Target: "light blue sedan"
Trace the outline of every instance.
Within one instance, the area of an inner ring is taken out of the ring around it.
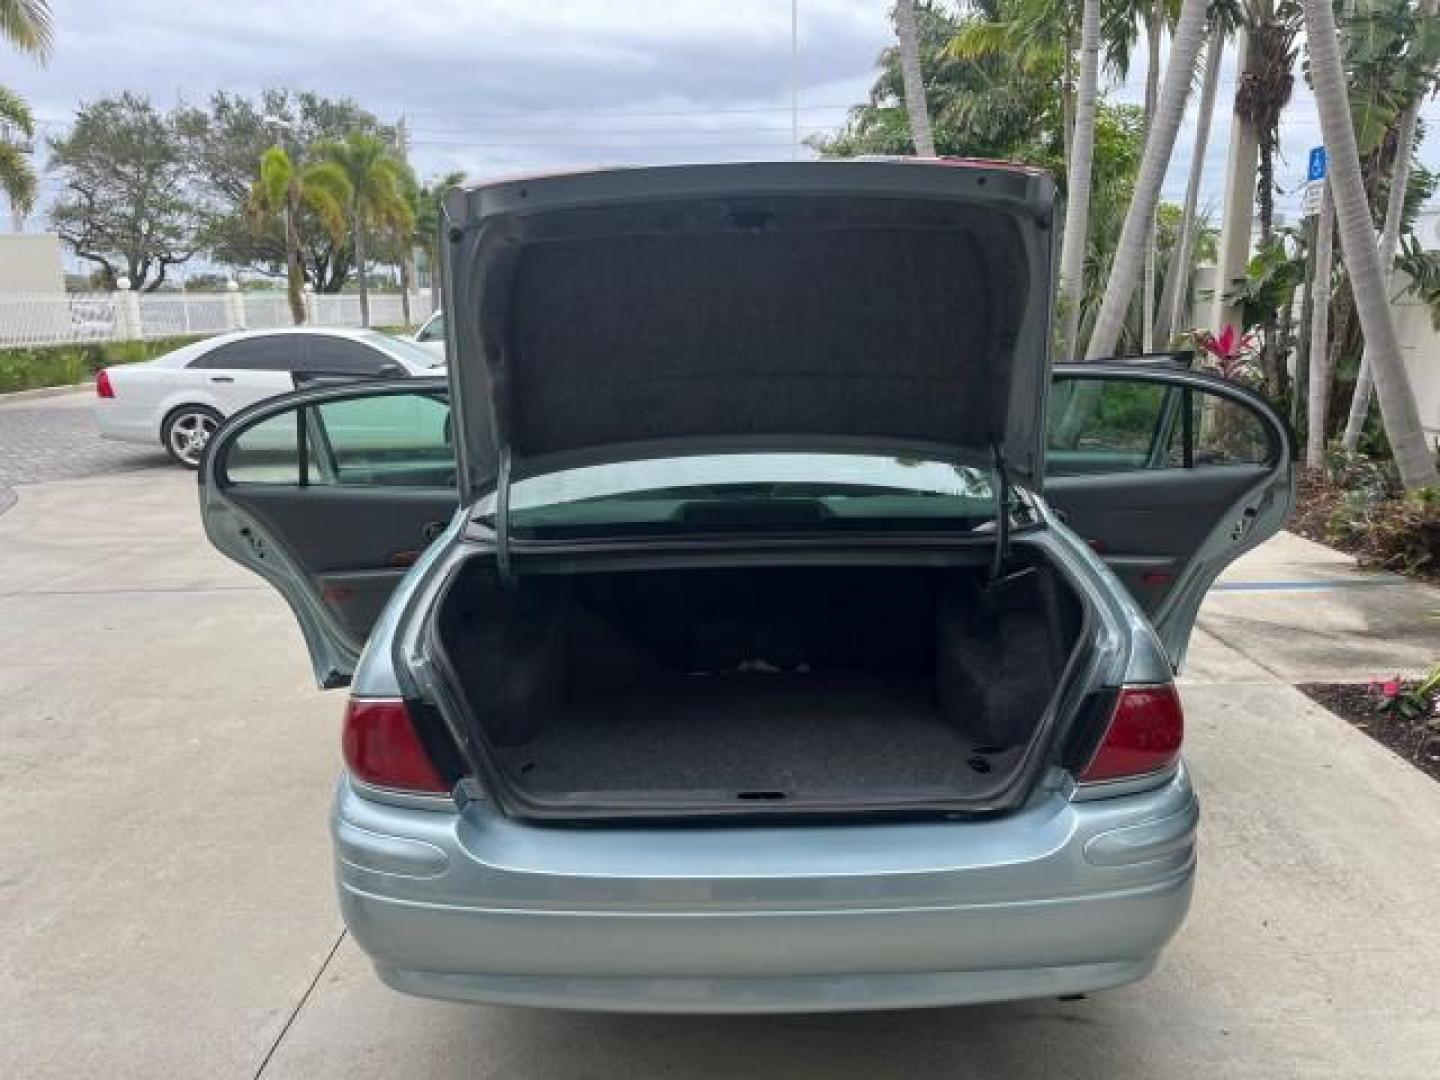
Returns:
[[[1203,594],[1227,564],[1278,530],[1292,506],[1292,441],[1282,420],[1252,392],[1173,362],[1049,365],[1053,184],[1043,173],[1017,167],[869,161],[656,168],[529,179],[452,192],[445,223],[448,378],[311,389],[261,404],[231,419],[211,441],[201,468],[201,510],[213,544],[275,585],[296,613],[322,687],[350,686],[332,827],[342,913],[354,937],[391,987],[436,998],[567,1008],[669,1012],[771,1012],[928,1006],[1090,992],[1142,978],[1181,925],[1191,897],[1198,806],[1182,760],[1183,714],[1174,681]]]

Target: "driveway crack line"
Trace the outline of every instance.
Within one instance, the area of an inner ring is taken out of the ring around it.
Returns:
[[[260,1080],[290,1029],[312,995],[322,977],[333,961],[348,932],[346,929],[342,929],[320,966],[286,1019],[284,1024],[267,1051],[253,1075],[251,1080]]]

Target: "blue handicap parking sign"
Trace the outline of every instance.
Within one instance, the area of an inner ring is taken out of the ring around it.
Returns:
[[[1322,145],[1311,149],[1309,153],[1307,181],[1313,181],[1325,180],[1327,172],[1327,158],[1325,149]]]

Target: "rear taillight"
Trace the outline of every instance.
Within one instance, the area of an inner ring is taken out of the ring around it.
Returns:
[[[115,394],[108,371],[108,369],[102,369],[98,374],[96,380],[96,391],[98,397],[108,399],[114,398]]]
[[[1173,764],[1178,757],[1183,738],[1183,713],[1178,694],[1173,684],[1123,687],[1118,696],[1102,742],[1079,777],[1084,784],[1129,778],[1157,772]]]
[[[347,702],[342,739],[344,758],[351,773],[364,782],[385,788],[426,793],[446,793],[448,788],[417,734],[407,704],[401,699],[352,699]]]

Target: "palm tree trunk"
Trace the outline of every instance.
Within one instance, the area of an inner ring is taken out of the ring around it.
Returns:
[[[1435,484],[1440,479],[1432,450],[1427,446],[1393,322],[1360,167],[1331,0],[1303,0],[1312,83],[1327,152],[1331,187],[1336,206],[1342,248],[1365,340],[1386,431],[1402,483],[1409,489]]]
[[[1198,53],[1205,36],[1207,0],[1183,0],[1157,105],[1155,121],[1147,137],[1135,191],[1125,219],[1105,293],[1087,351],[1087,359],[1105,358],[1114,352],[1142,267],[1145,241],[1159,201],[1160,191],[1183,116]]]
[[[1064,42],[1065,55],[1064,55],[1061,93],[1062,101],[1062,148],[1067,169],[1072,159],[1075,120],[1076,94],[1074,59],[1075,44],[1072,29],[1067,29]],[[1067,27],[1073,28],[1073,24],[1067,19]]]
[[[1413,156],[1413,151],[1423,94],[1417,94],[1402,114],[1396,137],[1396,148],[1385,217],[1379,244],[1379,263],[1386,280],[1387,296],[1393,291],[1393,269]],[[1358,445],[1369,410],[1374,390],[1369,347],[1363,351],[1342,441],[1345,450],[1353,452]],[[1434,17],[1437,7],[1436,0],[1422,0],[1418,13],[1423,17]]]
[[[400,270],[401,282],[401,300],[403,324],[407,327],[414,325],[411,316],[410,292],[413,278],[412,263],[412,254],[407,240],[402,237],[400,242],[406,246],[402,255]]]
[[[1157,248],[1158,242],[1158,202],[1157,211],[1151,214],[1146,242],[1141,307],[1141,332],[1142,352],[1149,353],[1154,350],[1155,298]],[[1163,0],[1154,0],[1147,23],[1148,55],[1145,104],[1147,140],[1154,121],[1159,77],[1162,29],[1164,24]]]
[[[1175,253],[1167,277],[1156,334],[1157,339],[1168,342],[1184,329],[1189,307],[1198,195],[1202,181],[1224,50],[1224,30],[1213,19],[1208,27],[1206,63],[1196,121],[1196,131]]]
[[[922,157],[933,158],[936,152],[928,112],[928,108],[919,53],[918,33],[913,0],[896,0],[894,11],[905,100],[912,140],[917,154]]]
[[[355,241],[355,260],[358,279],[358,286],[362,326],[369,328],[370,320],[368,289],[368,271],[366,259],[365,237],[365,227],[362,219],[357,211],[354,233]]]
[[[1221,237],[1214,297],[1213,329],[1218,332],[1227,324],[1239,324],[1239,312],[1223,298],[1245,275],[1248,262],[1254,213],[1256,161],[1258,146],[1255,129],[1234,112],[1232,107],[1231,133],[1227,159],[1225,190],[1221,223]],[[1249,65],[1252,46],[1242,28],[1237,33],[1237,66],[1242,73]]]
[[[440,248],[438,243],[432,241],[428,249],[431,311],[439,310],[441,306],[441,291],[439,257],[440,259]]]
[[[303,291],[304,276],[301,261],[300,244],[297,220],[299,209],[299,192],[292,180],[287,190],[284,212],[284,225],[287,266],[287,295],[294,325],[303,325],[306,319]]]
[[[1068,162],[1066,213],[1062,240],[1058,302],[1063,330],[1058,344],[1060,360],[1071,360],[1079,351],[1079,323],[1084,284],[1084,266],[1088,240],[1088,225],[1098,96],[1100,39],[1100,0],[1082,0],[1079,77],[1071,155]]]
[[[1328,346],[1334,226],[1334,207],[1330,189],[1327,183],[1323,191],[1317,226],[1315,256],[1311,294],[1312,311],[1309,332],[1309,365],[1306,410],[1306,438],[1305,463],[1308,468],[1318,470],[1324,466],[1325,433],[1330,375]]]

